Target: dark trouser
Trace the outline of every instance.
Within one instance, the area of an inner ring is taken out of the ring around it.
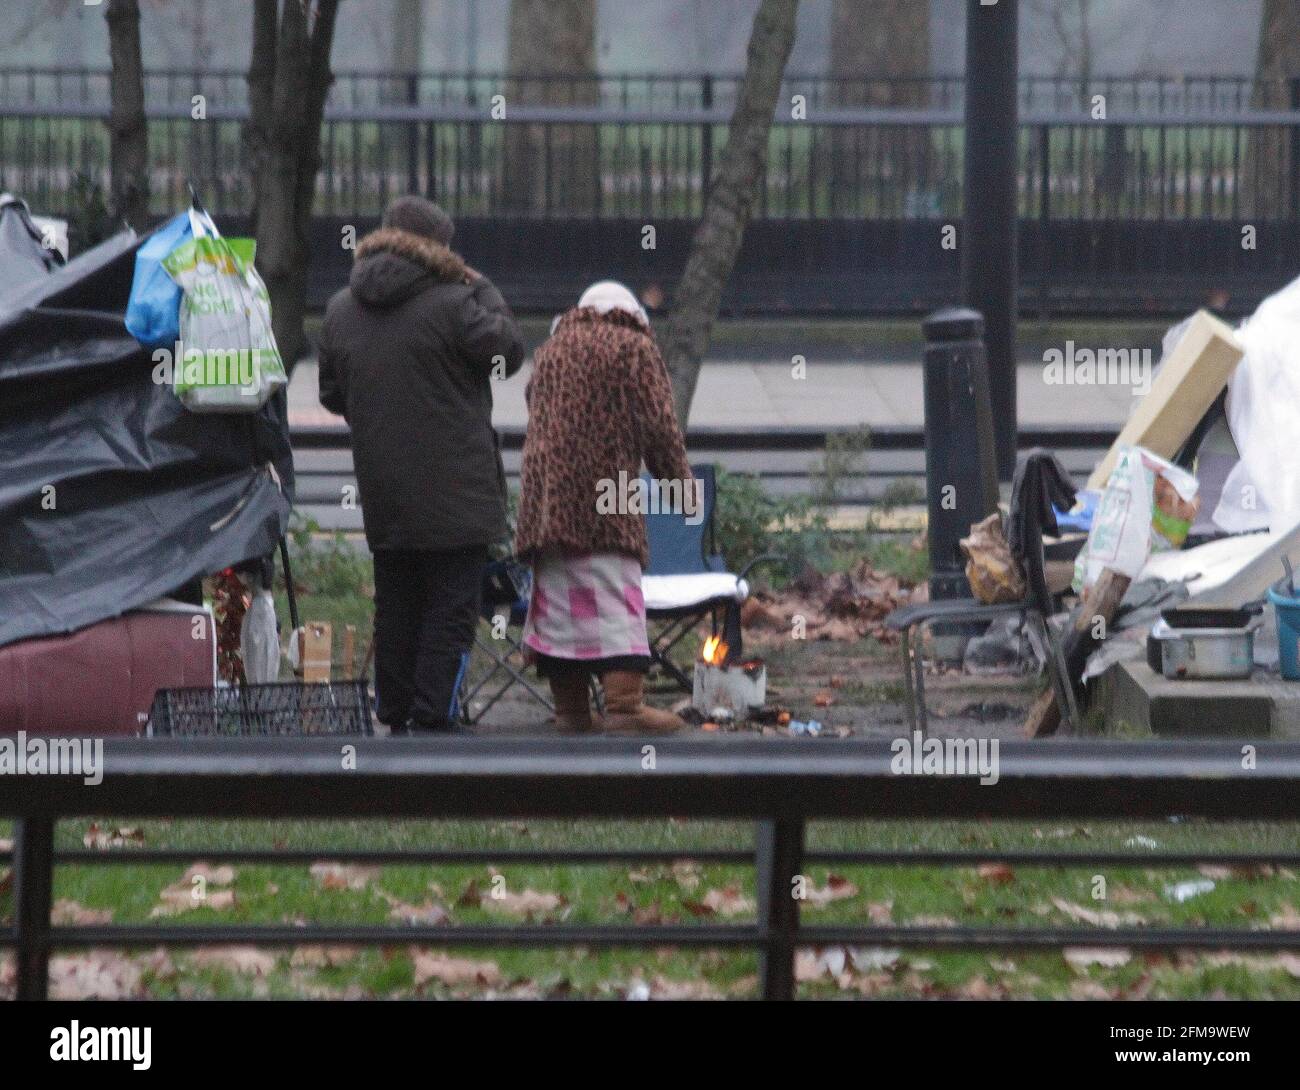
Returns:
[[[459,713],[458,692],[479,619],[483,573],[488,558],[486,545],[454,550],[377,550],[374,555],[375,595],[375,680],[379,721],[395,728],[409,724],[418,729],[446,729]]]

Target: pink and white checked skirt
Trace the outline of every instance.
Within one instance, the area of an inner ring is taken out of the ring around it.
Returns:
[[[534,562],[532,591],[524,631],[524,645],[539,655],[562,659],[586,661],[649,655],[640,565],[636,559],[621,554],[607,553],[567,556],[547,553]]]

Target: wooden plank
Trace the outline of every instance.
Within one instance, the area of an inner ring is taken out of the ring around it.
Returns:
[[[302,655],[301,660],[303,681],[309,683],[329,682],[331,678],[332,640],[332,627],[328,622],[307,621],[302,640]]]
[[[1196,313],[1184,335],[1162,365],[1150,388],[1110,449],[1089,478],[1087,487],[1096,490],[1104,488],[1122,446],[1141,446],[1166,459],[1174,456],[1221,392],[1243,354],[1244,349],[1229,326],[1202,309]]]
[[[344,630],[341,667],[343,680],[351,680],[354,676],[356,661],[355,651],[356,647],[356,636],[357,630],[355,624],[346,624]]]
[[[1070,675],[1065,680],[1068,685],[1076,673],[1081,673],[1083,665],[1091,651],[1109,635],[1109,626],[1131,582],[1130,577],[1105,568],[1094,585],[1086,591],[1082,603],[1076,610],[1070,627],[1064,635],[1064,656]],[[1062,717],[1054,686],[1042,694],[1031,708],[1024,725],[1025,736],[1029,738],[1051,736],[1059,727]]]

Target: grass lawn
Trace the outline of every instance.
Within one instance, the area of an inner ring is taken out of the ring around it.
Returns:
[[[669,866],[247,866],[208,869],[205,901],[194,900],[192,878],[182,866],[65,866],[55,875],[58,922],[311,924],[352,921],[397,928],[393,944],[377,951],[304,945],[291,950],[89,952],[62,956],[52,972],[56,994],[246,997],[298,995],[356,997],[573,995],[620,998],[634,991],[655,996],[741,997],[755,994],[755,955],[727,950],[615,950],[416,949],[399,940],[403,923],[657,923],[686,925],[753,920],[755,894],[751,868],[682,862]],[[1154,869],[1139,865],[1143,850],[1296,850],[1300,828],[1293,824],[1111,823],[861,822],[811,826],[809,848],[1131,850],[1136,865],[1121,869],[866,867],[810,867],[803,920],[814,925],[853,921],[928,926],[1199,926],[1295,928],[1300,922],[1300,877],[1283,867],[1234,871],[1212,868]],[[1171,997],[1300,998],[1300,958],[1282,955],[1123,955],[1113,964],[1097,964],[1088,953],[997,954],[878,950],[806,951],[799,960],[802,996],[1167,998]],[[192,849],[200,861],[205,848],[385,848],[431,846],[468,848],[617,847],[692,850],[751,846],[751,826],[716,822],[134,822],[103,820],[63,822],[57,834],[60,847],[98,846],[123,853],[141,845]],[[1194,880],[1214,886],[1180,903],[1172,888]],[[0,883],[0,917],[12,918],[12,893]],[[12,970],[0,971],[1,987],[12,989]]]

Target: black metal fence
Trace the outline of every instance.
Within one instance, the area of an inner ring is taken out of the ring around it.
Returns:
[[[597,106],[609,109],[691,109],[733,105],[742,76],[738,73],[626,73],[591,76],[555,75],[515,75],[503,72],[374,72],[343,70],[336,72],[329,102],[337,107],[362,108],[396,104],[443,106],[483,104],[499,93],[514,103]],[[1102,95],[1112,111],[1160,114],[1234,112],[1296,104],[1296,80],[1208,74],[1192,76],[1022,76],[1019,82],[1021,111],[1062,111],[1091,107],[1094,95]],[[838,77],[820,73],[791,73],[785,77],[782,100],[802,94],[811,107],[900,106],[959,109],[964,103],[965,79],[960,73],[921,77]],[[0,69],[0,105],[94,105],[108,102],[111,72],[107,69],[71,69],[46,66]],[[247,106],[247,71],[239,69],[152,68],[144,76],[146,101],[152,106],[189,105],[195,93],[229,107]]]
[[[346,240],[372,225],[393,195],[415,191],[438,199],[460,222],[459,245],[514,293],[524,309],[554,309],[570,303],[583,284],[608,275],[669,291],[683,263],[727,131],[728,108],[653,109],[514,105],[507,99],[473,105],[330,106],[323,128],[317,191],[311,302],[318,305],[345,280],[351,256]],[[1300,110],[1157,115],[1109,112],[1099,120],[1077,109],[1022,116],[1018,169],[1022,306],[1039,312],[1180,313],[1205,304],[1244,314],[1300,270]],[[808,109],[797,116],[783,106],[774,122],[757,206],[724,307],[727,312],[918,313],[951,299],[959,275],[964,137],[960,110],[894,108]],[[38,210],[77,217],[94,191],[108,191],[108,137],[103,104],[0,107],[0,188],[23,194]],[[150,179],[153,211],[160,216],[186,205],[186,182],[198,181],[210,207],[238,227],[252,201],[240,136],[245,107],[206,102],[151,108]]]
[[[506,102],[480,106],[331,108],[323,127],[316,210],[320,216],[377,216],[391,195],[413,191],[433,195],[455,215],[597,218],[693,218],[699,216],[730,116],[724,108],[614,111],[589,107],[521,107]],[[1300,113],[1267,111],[1149,117],[1111,113],[1102,121],[1073,112],[1028,114],[1022,119],[1019,172],[1020,214],[1026,218],[1135,222],[1293,219],[1300,215]],[[952,110],[854,108],[777,114],[759,195],[757,217],[786,220],[924,220],[962,215],[963,117]],[[0,107],[0,187],[22,193],[46,211],[71,212],[78,176],[107,188],[109,152],[103,105]],[[154,209],[162,214],[183,201],[187,179],[202,181],[216,210],[226,214],[247,213],[251,199],[240,136],[246,108],[207,104],[151,110],[150,178]]]
[[[18,998],[46,997],[50,954],[59,949],[250,944],[284,948],[313,943],[455,947],[683,947],[758,950],[762,996],[782,1000],[795,995],[795,953],[799,948],[840,945],[956,950],[1051,950],[1077,946],[1149,950],[1300,950],[1300,930],[1217,927],[1011,927],[803,925],[794,883],[807,865],[970,866],[983,862],[1066,868],[1087,866],[1300,865],[1300,850],[1247,853],[1142,851],[1124,852],[809,851],[805,835],[809,821],[869,818],[1135,819],[1168,817],[1249,820],[1300,819],[1300,743],[1260,742],[1245,762],[1242,743],[1003,742],[995,785],[967,776],[900,775],[891,770],[891,743],[727,738],[614,740],[456,738],[436,741],[355,740],[355,762],[341,761],[339,740],[119,740],[106,743],[102,783],[87,787],[77,775],[13,776],[0,796],[0,815],[16,817],[13,922],[0,933],[0,945],[16,950]],[[755,865],[757,913],[754,922],[724,925],[309,925],[52,925],[53,877],[57,865],[109,866],[191,862],[197,860],[283,865],[329,859],[384,864],[543,862],[570,865],[665,862],[677,858]],[[282,851],[214,850],[55,851],[57,819],[89,815],[256,818],[461,817],[607,818],[666,817],[756,820],[755,851],[557,850]]]

